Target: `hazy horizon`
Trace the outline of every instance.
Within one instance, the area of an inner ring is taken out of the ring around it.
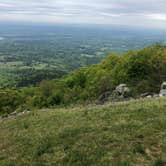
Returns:
[[[114,25],[129,26],[149,28],[166,28],[166,1],[162,0],[142,0],[138,1],[128,0],[88,0],[90,1],[84,0],[73,0],[69,1],[65,0],[55,0],[57,1],[49,0],[37,0],[39,1],[33,0],[25,1],[15,0],[14,2],[11,0],[0,0],[0,25],[5,21],[10,22],[35,23],[40,24],[40,23],[45,24],[49,23],[50,24],[79,24],[83,25],[83,24],[106,25]]]
[[[96,28],[101,30],[105,29],[109,29],[109,30],[117,28],[117,32],[119,30],[129,30],[129,29],[133,31],[138,31],[142,32],[143,31],[148,33],[153,32],[166,32],[166,29],[163,27],[147,27],[132,25],[114,24],[106,24],[88,23],[68,23],[50,22],[41,22],[23,21],[4,21],[0,20],[0,29],[5,28],[9,28],[11,29],[17,27],[23,28],[30,27],[38,27],[42,28],[47,27],[66,27],[83,28],[87,28],[96,29]]]

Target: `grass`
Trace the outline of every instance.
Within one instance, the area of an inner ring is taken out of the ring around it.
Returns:
[[[62,109],[48,110],[43,110],[35,111],[29,114],[2,120],[0,120],[0,165],[3,166],[10,165],[15,166],[30,165],[67,165],[71,166],[106,165],[121,166],[140,165],[161,166],[166,165],[166,98],[160,98],[158,99],[151,99],[135,100],[124,102],[91,107],[83,108],[79,107]]]

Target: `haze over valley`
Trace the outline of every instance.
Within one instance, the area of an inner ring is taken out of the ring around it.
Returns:
[[[166,31],[162,30],[129,27],[125,26],[105,25],[96,25],[64,24],[45,24],[23,23],[25,24],[17,23],[6,23],[2,22],[0,29],[0,75],[0,87],[13,87],[24,86],[32,84],[34,85],[45,79],[51,79],[60,77],[79,67],[97,63],[111,51],[119,53],[123,53],[128,50],[133,49],[138,49],[150,44],[153,44],[157,42],[166,43]]]

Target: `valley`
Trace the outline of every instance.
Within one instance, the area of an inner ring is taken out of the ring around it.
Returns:
[[[20,26],[19,24],[9,25],[4,24],[0,28],[0,88],[23,87],[23,86],[36,85],[43,80],[59,78],[80,67],[98,63],[103,58],[111,51],[122,53],[130,49],[137,49],[156,42],[166,43],[166,35],[165,31],[157,31],[153,30],[149,31],[145,30],[137,30],[130,28],[114,26],[96,26],[62,25],[25,25]]]

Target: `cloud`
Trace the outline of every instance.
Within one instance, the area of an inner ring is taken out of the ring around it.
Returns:
[[[147,16],[151,19],[158,20],[166,20],[166,14],[162,14],[158,13],[160,14],[157,13],[155,14],[150,14]]]
[[[27,21],[53,22],[76,23],[87,23],[110,24],[119,24],[132,25],[149,26],[166,27],[166,22],[165,24],[166,16],[166,0],[141,0],[137,1],[133,0],[69,0],[27,0],[29,1],[21,0],[0,0],[0,20],[17,20],[22,21],[20,20]]]

